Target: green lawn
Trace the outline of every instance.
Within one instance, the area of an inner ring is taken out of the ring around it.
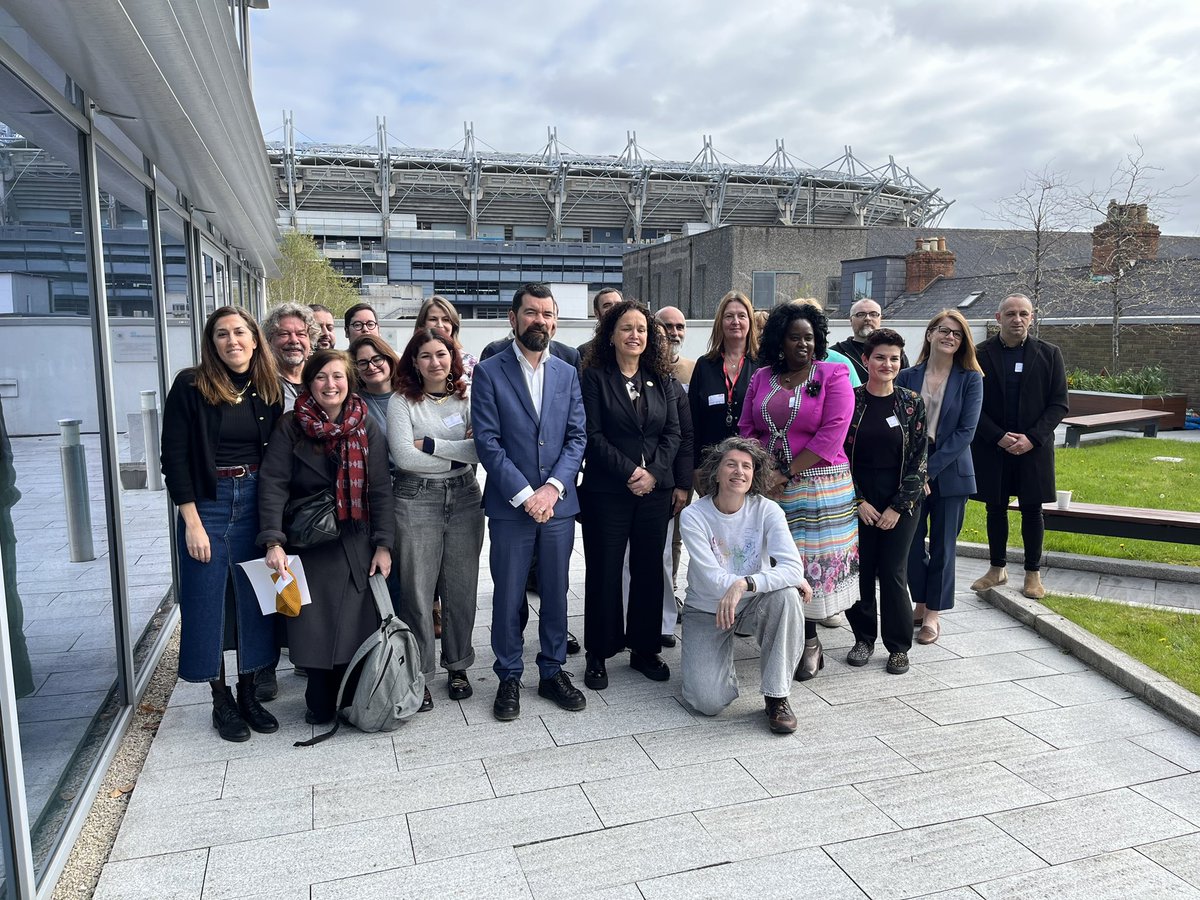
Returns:
[[[1190,691],[1200,695],[1200,615],[1129,606],[1113,602],[1048,595],[1042,602],[1047,606]]]
[[[1056,449],[1056,478],[1058,489],[1072,490],[1074,501],[1185,511],[1200,511],[1200,443],[1148,438],[1129,438],[1072,448]],[[1047,531],[1044,549],[1051,551],[1195,566],[1200,565],[1200,547]],[[961,540],[987,544],[983,503],[968,502]],[[1013,512],[1010,516],[1010,546],[1020,546],[1020,514]],[[1159,456],[1183,458],[1179,463],[1152,461]]]

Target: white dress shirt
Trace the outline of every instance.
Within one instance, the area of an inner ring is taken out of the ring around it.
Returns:
[[[545,363],[549,355],[548,345],[538,358],[536,366],[530,363],[523,352],[518,340],[514,339],[511,345],[511,350],[516,356],[527,387],[534,410],[540,420],[545,380]],[[535,490],[532,486],[527,486],[510,500],[510,504],[515,508],[522,506],[525,501],[534,494]],[[551,477],[546,481],[557,489],[561,500],[565,492],[563,484],[556,478]]]

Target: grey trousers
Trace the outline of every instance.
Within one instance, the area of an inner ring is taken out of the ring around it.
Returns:
[[[400,473],[394,479],[395,514],[397,522],[393,567],[398,570],[400,589],[400,617],[413,631],[421,651],[422,671],[427,675],[434,673],[437,660],[431,607],[436,593],[442,604],[441,666],[448,670],[465,670],[475,664],[472,636],[476,615],[479,559],[483,540],[484,514],[480,507],[481,493],[473,472],[445,479],[422,478]]]
[[[804,615],[799,591],[793,586],[750,596],[739,603],[734,628],[723,632],[717,628],[715,614],[699,610],[685,604],[682,616],[682,697],[696,710],[705,715],[716,715],[740,695],[734,665],[734,629],[752,627],[760,649],[761,694],[770,697],[786,697],[790,695],[793,676],[802,654],[804,642]]]

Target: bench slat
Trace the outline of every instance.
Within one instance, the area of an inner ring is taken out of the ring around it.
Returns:
[[[1122,411],[1076,416],[1063,419],[1061,424],[1083,428],[1093,428],[1104,425],[1153,421],[1169,418],[1173,413],[1163,411],[1130,409]]]

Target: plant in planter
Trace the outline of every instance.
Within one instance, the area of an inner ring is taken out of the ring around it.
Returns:
[[[1105,371],[1096,374],[1077,369],[1067,374],[1071,415],[1087,415],[1133,409],[1162,410],[1173,414],[1161,423],[1163,428],[1184,428],[1186,420],[1187,395],[1170,393],[1170,384],[1164,371],[1159,366],[1148,366],[1141,369],[1111,374]]]

